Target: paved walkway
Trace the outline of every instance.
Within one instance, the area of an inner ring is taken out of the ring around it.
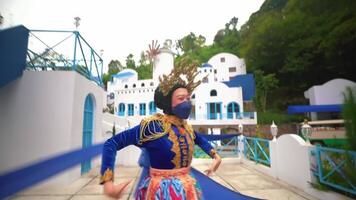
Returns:
[[[265,199],[278,200],[299,200],[314,199],[301,191],[277,181],[274,178],[268,177],[242,164],[224,164],[223,162],[218,171],[211,177],[216,181],[229,188],[244,194]],[[112,199],[102,195],[102,186],[99,185],[99,168],[94,168],[90,172],[71,184],[67,186],[59,188],[44,188],[38,189],[34,188],[20,193],[10,199],[23,200],[108,200]],[[129,187],[121,199],[134,199],[132,194],[137,180],[140,173],[140,168],[136,167],[125,167],[119,166],[115,173],[115,182],[121,182],[129,179],[133,180]],[[201,165],[194,165],[195,168],[202,171],[207,169],[208,165],[199,164]]]

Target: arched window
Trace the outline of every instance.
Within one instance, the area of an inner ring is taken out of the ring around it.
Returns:
[[[235,118],[239,117],[237,116],[239,112],[239,106],[236,102],[232,102],[228,104],[227,109],[227,118],[229,119],[233,119],[235,115]]]
[[[144,87],[146,85],[143,83],[141,83],[141,87]]]
[[[124,116],[125,114],[125,104],[124,103],[120,103],[119,106],[119,110],[118,108],[119,112],[118,115],[120,116]]]
[[[217,91],[214,89],[210,91],[210,96],[217,96]]]
[[[195,99],[195,95],[194,93],[191,97],[191,99]]]
[[[149,114],[151,115],[156,113],[157,111],[156,110],[156,106],[154,102],[152,100],[149,104]]]
[[[136,88],[136,84],[133,84],[133,88]]]
[[[125,85],[124,88],[127,89],[128,87],[128,85]]]

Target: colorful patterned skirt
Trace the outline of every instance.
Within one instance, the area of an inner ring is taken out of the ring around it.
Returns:
[[[198,183],[195,178],[191,175],[190,171],[190,167],[185,168],[166,170],[151,168],[149,170],[149,176],[146,177],[138,187],[136,195],[136,199],[143,200],[199,200],[203,199],[201,190]]]

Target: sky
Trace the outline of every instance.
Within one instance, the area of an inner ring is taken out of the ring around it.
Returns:
[[[206,45],[212,44],[215,35],[218,30],[224,28],[224,26],[234,16],[238,18],[238,27],[244,24],[252,13],[258,11],[264,0],[224,0],[214,1],[192,0],[105,0],[97,1],[79,0],[0,0],[0,12],[4,19],[3,28],[22,24],[31,29],[60,30],[75,30],[74,17],[80,17],[81,19],[78,30],[88,43],[98,52],[103,51],[104,67],[110,62],[110,60],[117,59],[124,64],[127,56],[132,53],[137,62],[141,52],[147,50],[152,40],[157,40],[162,45],[167,38],[175,41],[182,38],[192,32],[197,35],[203,35],[206,39]]]

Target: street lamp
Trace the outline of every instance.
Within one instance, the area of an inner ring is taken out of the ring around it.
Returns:
[[[276,124],[275,124],[273,120],[271,127],[270,125],[270,129],[271,133],[273,137],[274,142],[276,139],[276,137],[278,132],[278,128]]]
[[[306,139],[306,143],[309,144],[310,144],[310,139],[312,131],[311,126],[309,125],[307,120],[305,118],[304,123],[301,128],[302,136]]]
[[[240,124],[238,126],[239,133],[242,135],[243,135],[243,126],[244,125]]]

